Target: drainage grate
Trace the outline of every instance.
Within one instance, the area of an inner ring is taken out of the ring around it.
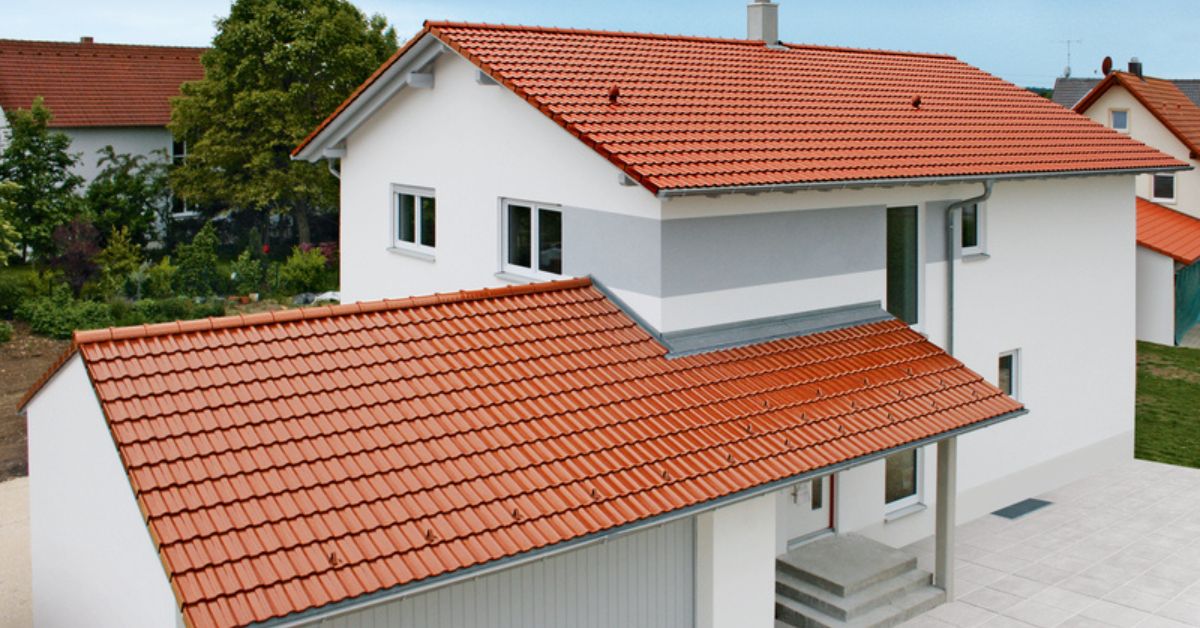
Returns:
[[[1042,499],[1029,498],[1005,507],[991,513],[991,514],[1010,519],[1015,519],[1019,518],[1053,503]]]

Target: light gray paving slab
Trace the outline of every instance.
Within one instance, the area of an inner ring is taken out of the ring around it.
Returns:
[[[1043,603],[1032,600],[1026,600],[1006,610],[1003,614],[1007,616],[1041,628],[1054,628],[1074,615],[1072,612]]]
[[[1101,600],[1082,611],[1079,615],[1098,621],[1121,628],[1131,628],[1148,617],[1147,613],[1130,607]]]

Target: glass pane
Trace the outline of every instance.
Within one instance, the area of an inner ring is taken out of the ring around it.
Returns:
[[[539,270],[555,274],[561,274],[562,266],[562,222],[561,213],[557,211],[541,209],[538,213],[538,234]]]
[[[899,319],[910,324],[917,323],[917,286],[918,270],[917,247],[917,207],[900,207],[887,209],[887,272],[887,310]]]
[[[507,260],[509,264],[525,267],[532,268],[531,257],[531,210],[528,206],[508,205]]]
[[[999,361],[999,370],[997,387],[1007,395],[1013,396],[1013,355],[1009,354],[1000,356]]]
[[[823,502],[823,496],[822,492],[823,488],[823,483],[821,478],[812,480],[811,487],[811,510],[818,510],[822,508]]]
[[[435,247],[436,213],[436,208],[435,199],[427,197],[420,197],[421,214],[420,227],[421,244],[431,247]]]
[[[978,236],[978,209],[977,204],[962,208],[962,237],[961,246],[965,249],[977,247],[979,243]]]
[[[1112,128],[1123,130],[1128,127],[1128,119],[1127,121],[1128,112],[1124,111],[1112,111]]]
[[[405,242],[415,242],[415,196],[407,194],[398,194],[397,240]]]
[[[1153,184],[1153,197],[1159,199],[1174,199],[1175,195],[1174,186],[1174,175],[1154,175]]]
[[[891,503],[915,495],[917,491],[916,481],[917,461],[917,450],[914,449],[886,456],[885,487],[885,503]]]

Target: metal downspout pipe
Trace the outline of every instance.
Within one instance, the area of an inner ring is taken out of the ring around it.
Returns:
[[[988,200],[993,192],[994,179],[983,180],[984,190],[981,195],[956,202],[946,207],[946,252],[947,274],[947,334],[945,348],[948,354],[954,355],[955,321],[955,262],[958,257],[961,246],[961,240],[959,236],[959,221],[957,217],[961,215],[961,209],[966,206]]]

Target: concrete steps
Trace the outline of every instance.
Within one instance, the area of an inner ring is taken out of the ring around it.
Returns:
[[[916,559],[900,551],[858,535],[851,534],[815,541],[777,559],[776,604],[776,625],[800,628],[819,627],[853,627],[858,628],[895,626],[945,602],[945,591],[932,587],[932,575],[916,568]]]

